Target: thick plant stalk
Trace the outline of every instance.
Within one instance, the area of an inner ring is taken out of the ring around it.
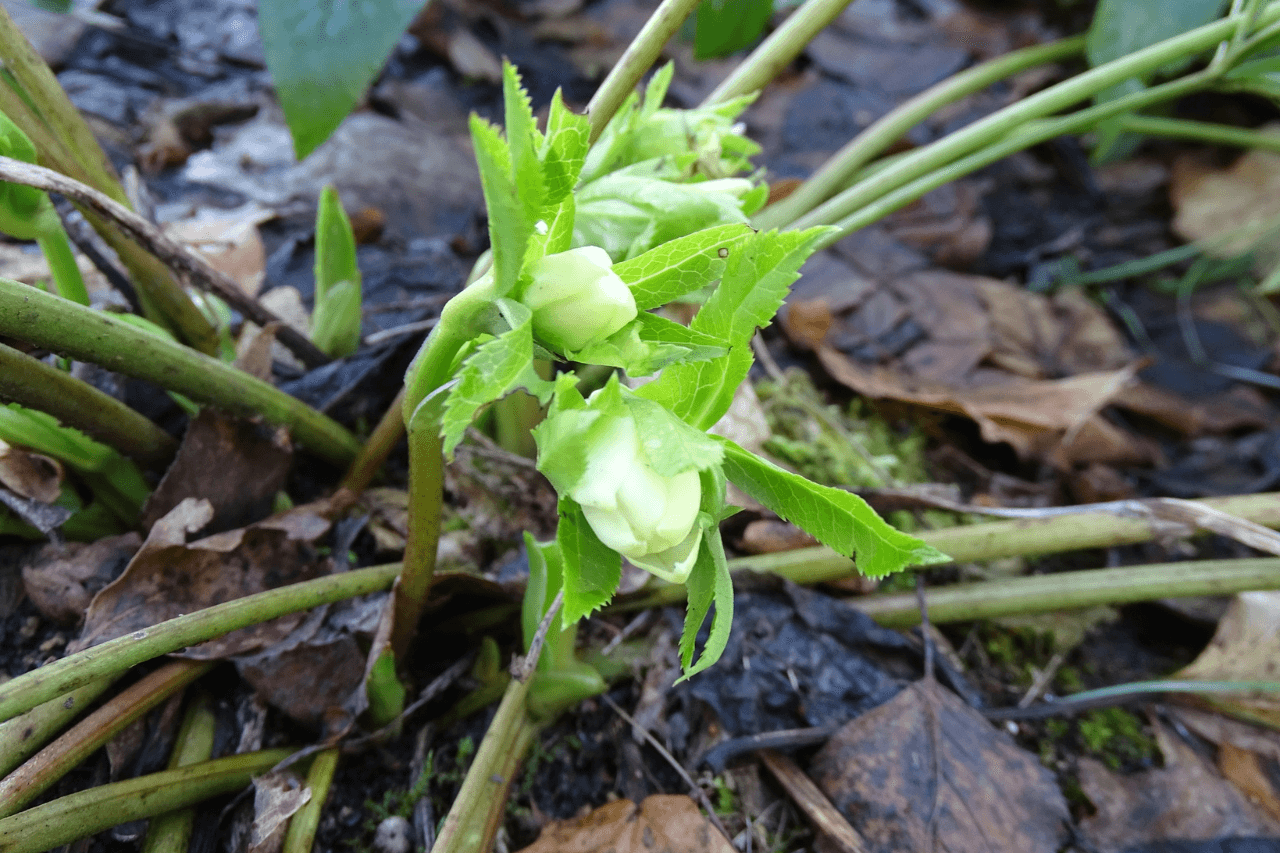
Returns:
[[[1119,605],[1156,599],[1230,594],[1246,591],[1280,589],[1280,558],[1195,561],[1058,573],[950,586],[928,590],[925,599],[930,621],[940,623],[1052,612],[1106,605]],[[854,601],[855,606],[888,627],[906,627],[920,623],[919,603],[915,593],[870,596]]]
[[[51,740],[64,729],[69,721],[83,712],[85,708],[110,687],[114,679],[104,678],[85,685],[67,694],[48,701],[23,714],[0,723],[0,774],[7,774]]]
[[[168,769],[173,770],[208,761],[213,752],[217,721],[208,697],[201,693],[191,700],[176,739]],[[189,850],[195,816],[195,810],[190,807],[162,814],[150,820],[141,853],[185,853]]]
[[[842,12],[852,0],[809,0],[790,15],[784,23],[772,33],[707,96],[702,106],[717,104],[760,90],[771,81],[804,50],[814,37]]]
[[[177,452],[178,442],[154,423],[119,401],[67,372],[60,370],[10,347],[0,344],[0,400],[12,402],[53,415],[64,425],[73,427],[142,464],[154,468],[164,468]]]
[[[288,428],[296,440],[321,457],[341,466],[350,462],[360,447],[355,438],[341,425],[280,390],[236,368],[118,320],[108,314],[78,305],[19,283],[0,279],[0,333],[79,360],[92,362],[133,377],[146,379],[199,402],[211,404],[234,414],[263,417],[268,422]]]
[[[753,224],[763,229],[784,227],[843,188],[864,167],[910,130],[942,107],[1024,70],[1071,57],[1084,51],[1084,36],[1021,49],[969,68],[942,81],[899,105],[866,128],[829,159],[787,197],[763,210],[756,216]]]
[[[41,853],[116,825],[165,813],[192,805],[206,799],[235,791],[249,784],[253,776],[264,773],[293,754],[291,749],[273,749],[223,758],[97,787],[61,798],[0,820],[0,851],[7,853]]]
[[[399,573],[400,563],[343,572],[258,593],[168,620],[57,660],[0,685],[0,720],[5,720],[97,679],[120,673],[137,664],[283,615],[386,589]]]
[[[645,73],[652,67],[663,47],[681,26],[701,0],[663,0],[612,69],[588,104],[587,112],[590,119],[590,140],[594,142]]]
[[[0,818],[12,815],[59,780],[68,772],[131,723],[206,672],[213,664],[209,662],[180,660],[175,661],[145,677],[99,708],[0,782]]]

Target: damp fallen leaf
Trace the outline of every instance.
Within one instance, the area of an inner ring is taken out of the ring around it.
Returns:
[[[1239,593],[1233,600],[1209,644],[1194,661],[1178,673],[1179,678],[1194,680],[1253,680],[1280,681],[1280,593],[1269,591]],[[1230,715],[1274,728],[1280,728],[1280,697],[1268,690],[1234,695],[1206,694],[1193,700],[1198,704],[1204,704]]]
[[[1034,756],[1017,746],[1006,732],[999,730],[950,692],[931,682],[916,682],[889,701],[847,723],[815,756],[809,772],[833,803],[862,836],[868,853],[936,849],[959,853],[1053,853],[1067,842],[1068,807],[1050,772]]]
[[[23,567],[22,574],[26,594],[42,615],[59,624],[74,624],[82,618],[94,595],[119,575],[141,546],[143,540],[135,531],[118,536],[105,538],[92,543],[69,543],[44,545]]]

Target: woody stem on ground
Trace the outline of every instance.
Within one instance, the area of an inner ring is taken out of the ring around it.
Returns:
[[[1082,73],[1028,97],[889,164],[789,224],[788,228],[804,228],[812,225],[837,223],[848,234],[845,224],[856,215],[861,222],[863,209],[910,184],[919,184],[956,161],[971,155],[982,160],[983,149],[1010,150],[1007,140],[1030,123],[1067,109],[1124,80],[1149,74],[1167,63],[1206,51],[1232,34],[1236,22],[1225,19],[1202,26]],[[1089,115],[1094,123],[1101,117],[1146,106],[1206,87],[1219,78],[1220,70],[1206,70],[1091,109],[1072,116],[1060,117],[1052,127],[1075,126],[1080,116]],[[1280,3],[1264,9],[1259,20],[1262,27],[1280,21]]]
[[[756,216],[753,224],[763,229],[784,227],[847,185],[861,169],[908,132],[942,107],[985,88],[998,81],[1035,67],[1069,58],[1084,52],[1084,36],[1021,49],[969,68],[950,77],[899,105],[871,124],[828,160],[788,196],[763,210]]]
[[[185,395],[198,402],[213,404],[231,413],[250,416],[259,415],[269,423],[286,427],[294,438],[312,452],[340,466],[352,461],[360,445],[344,427],[293,397],[239,369],[116,319],[112,315],[82,306],[19,283],[0,279],[0,334],[61,354],[93,363]]]
[[[88,683],[123,672],[140,663],[283,615],[387,589],[402,568],[398,563],[347,571],[258,593],[171,619],[62,658],[0,684],[0,721],[6,720]]]
[[[663,0],[611,70],[588,104],[587,112],[590,119],[590,141],[594,143],[637,83],[652,66],[665,45],[697,6],[700,0]]]

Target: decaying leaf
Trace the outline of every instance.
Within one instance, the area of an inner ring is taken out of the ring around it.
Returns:
[[[57,500],[60,494],[63,475],[62,466],[54,459],[0,441],[0,484],[23,498],[49,504]]]
[[[814,779],[865,840],[868,853],[938,849],[958,853],[1047,853],[1061,849],[1067,838],[1068,807],[1051,774],[1034,756],[1015,745],[1008,734],[998,729],[948,691],[920,681],[886,703],[858,717],[841,729],[816,756],[809,771]]]
[[[1239,593],[1233,600],[1209,645],[1193,662],[1178,673],[1181,678],[1196,680],[1259,680],[1280,681],[1280,593],[1272,591]],[[1207,695],[1198,700],[1234,716],[1280,729],[1280,700],[1274,692],[1258,691],[1253,693],[1232,695]]]
[[[74,624],[82,618],[94,595],[118,576],[142,545],[142,539],[135,531],[120,536],[105,538],[93,543],[69,543],[45,545],[23,569],[23,581],[26,593],[38,610],[47,618],[60,624]]]
[[[206,406],[189,425],[176,458],[147,502],[141,523],[146,530],[187,498],[207,499],[213,510],[213,516],[204,529],[215,532],[243,526],[269,514],[275,494],[283,487],[292,456],[290,441],[286,432],[227,415]]]
[[[311,790],[300,782],[293,774],[286,770],[272,772],[254,780],[254,816],[248,853],[278,853],[283,847],[289,819],[311,799]]]
[[[537,841],[520,853],[650,853],[732,853],[733,847],[712,827],[689,797],[680,795],[654,795],[644,799],[638,807],[630,800],[619,800],[595,810],[585,817],[566,821],[555,821],[544,827]]]
[[[165,232],[172,238],[196,250],[214,268],[234,280],[249,296],[256,296],[264,282],[266,261],[265,250],[257,226],[275,217],[275,213],[252,202],[240,210],[222,212],[217,218],[205,216],[166,225]]]
[[[87,612],[84,629],[74,647],[77,651],[177,616],[271,588],[316,577],[330,572],[330,559],[318,555],[313,542],[329,530],[329,521],[313,506],[301,506],[248,527],[216,534],[188,544],[185,536],[206,526],[214,514],[208,501],[187,498],[154,525],[142,547],[119,578],[96,595]],[[206,660],[262,649],[289,633],[306,616],[297,613],[236,632],[188,650],[186,655]]]
[[[1219,774],[1211,761],[1160,725],[1155,725],[1157,740],[1165,761],[1163,767],[1129,775],[1114,774],[1098,761],[1086,758],[1080,760],[1078,779],[1097,812],[1080,823],[1083,833],[1099,853],[1116,853],[1142,844],[1178,840],[1199,840],[1238,836],[1280,836],[1280,824]]]

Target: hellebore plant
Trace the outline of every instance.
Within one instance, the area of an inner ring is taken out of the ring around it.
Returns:
[[[829,229],[757,233],[744,223],[762,199],[761,188],[737,176],[755,147],[734,132],[732,121],[750,99],[692,112],[658,109],[670,77],[670,67],[657,74],[642,104],[632,97],[588,154],[588,122],[554,97],[545,133],[538,131],[514,66],[504,66],[505,138],[485,120],[473,116],[471,129],[490,217],[492,266],[449,303],[406,378],[405,417],[411,431],[411,481],[452,453],[480,409],[521,388],[547,406],[546,419],[534,430],[538,466],[559,493],[559,524],[553,549],[541,551],[563,591],[562,629],[609,601],[620,582],[622,558],[668,582],[688,585],[689,610],[680,652],[687,677],[714,663],[727,642],[733,595],[718,525],[735,510],[724,505],[727,480],[847,556],[857,550],[859,569],[872,576],[946,560],[942,553],[887,525],[855,495],[808,482],[707,431],[724,415],[752,364],[751,337],[771,321],[799,270]],[[535,359],[621,369],[586,398],[572,369],[546,380],[533,367]],[[672,301],[700,301],[702,306],[687,327],[655,312]],[[695,660],[696,637],[714,602],[711,636]],[[599,187],[607,187],[615,205],[579,204]],[[578,245],[586,235],[612,235],[595,244]],[[415,441],[441,442],[414,456]],[[653,201],[657,217],[639,207]],[[625,193],[610,183],[629,181]]]

